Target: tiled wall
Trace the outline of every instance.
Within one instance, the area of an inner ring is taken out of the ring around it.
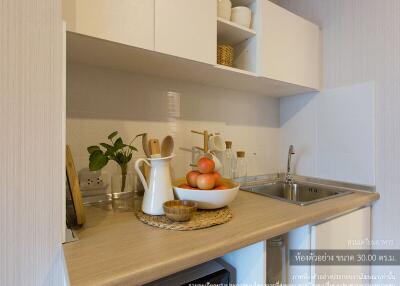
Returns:
[[[174,136],[176,157],[172,163],[176,176],[182,176],[188,170],[191,157],[190,153],[182,151],[179,147],[201,146],[202,142],[201,136],[193,134],[189,130],[208,130],[212,132],[220,132],[225,139],[233,141],[233,148],[246,151],[248,162],[248,174],[252,175],[275,172],[278,170],[279,114],[279,100],[259,95],[165,79],[132,74],[124,72],[77,65],[69,65],[67,79],[67,143],[71,145],[78,170],[88,166],[88,155],[85,147],[104,141],[107,135],[117,129],[126,140],[142,132],[148,132],[151,137],[162,138],[168,134]],[[118,170],[112,161],[104,170],[112,174]],[[140,147],[137,157],[144,156]],[[136,146],[141,147],[140,139]],[[134,171],[131,163],[130,171]]]

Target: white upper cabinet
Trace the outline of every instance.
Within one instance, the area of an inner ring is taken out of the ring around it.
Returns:
[[[320,55],[321,51],[320,40],[320,30],[318,26],[298,16],[267,0],[259,0],[258,7],[260,11],[259,24],[259,60],[258,73],[262,76],[281,81],[315,89],[320,89],[321,81]]]
[[[210,64],[216,64],[217,30],[217,0],[155,0],[155,50],[159,52]]]
[[[318,26],[266,0],[232,0],[233,7],[246,5],[252,11],[252,24],[250,29],[217,17],[217,0],[63,0],[63,15],[66,22],[68,31],[77,33],[67,33],[67,57],[69,62],[73,62],[96,65],[151,75],[171,77],[181,80],[188,80],[220,87],[259,93],[269,96],[280,97],[306,93],[320,89],[321,74],[320,67],[320,30]],[[234,67],[217,65],[217,43],[233,45],[234,49]]]
[[[147,49],[154,50],[154,0],[63,0],[63,15],[64,19],[67,23],[67,29],[70,31],[94,37]]]

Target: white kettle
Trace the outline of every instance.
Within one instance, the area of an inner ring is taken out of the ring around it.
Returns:
[[[146,158],[148,159],[141,158],[136,161],[135,166],[136,171],[144,187],[145,191],[143,200],[142,205],[142,211],[147,214],[154,215],[164,215],[163,204],[165,202],[174,199],[174,195],[171,181],[170,168],[170,161],[175,156],[171,155],[172,156],[161,158]],[[149,180],[149,186],[140,169],[141,162],[148,164],[151,168]]]

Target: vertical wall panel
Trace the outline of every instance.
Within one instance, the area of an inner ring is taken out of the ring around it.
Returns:
[[[396,221],[400,216],[400,210],[398,206],[400,198],[399,186],[400,166],[400,39],[400,1],[394,0],[281,0],[280,4],[298,14],[320,25],[323,30],[323,74],[325,88],[331,89],[366,82],[373,82],[375,85],[376,101],[375,105],[376,129],[375,143],[376,147],[376,186],[381,195],[381,199],[373,208],[372,238],[376,240],[386,240],[386,243],[378,243],[377,248],[400,248],[400,226]],[[395,280],[376,280],[377,283],[391,283],[398,286],[400,282],[400,267],[372,267],[374,274],[393,273]]]
[[[62,207],[61,196],[63,167],[62,162],[62,69],[62,35],[61,4],[59,0],[0,0],[0,146],[0,285],[62,285],[61,211]]]

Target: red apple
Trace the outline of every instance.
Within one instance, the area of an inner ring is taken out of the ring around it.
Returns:
[[[197,178],[197,185],[199,189],[204,190],[210,190],[214,188],[215,184],[215,179],[213,175],[214,174],[199,174]]]
[[[196,188],[197,186],[197,181],[196,183],[198,175],[200,175],[200,173],[196,171],[191,171],[187,173],[186,178],[187,182],[191,187]]]
[[[228,187],[224,185],[220,185],[215,188],[213,189],[216,190],[224,190],[228,189]]]
[[[190,185],[186,184],[182,184],[178,186],[179,188],[188,189],[193,189]]]
[[[202,158],[198,160],[197,165],[199,172],[204,174],[208,174],[213,172],[215,167],[215,165],[214,161],[205,157],[202,157]]]
[[[222,177],[221,174],[219,172],[215,171],[216,172],[212,173],[214,177],[215,181],[215,185],[218,186],[220,186],[222,183],[222,179],[221,181]]]

